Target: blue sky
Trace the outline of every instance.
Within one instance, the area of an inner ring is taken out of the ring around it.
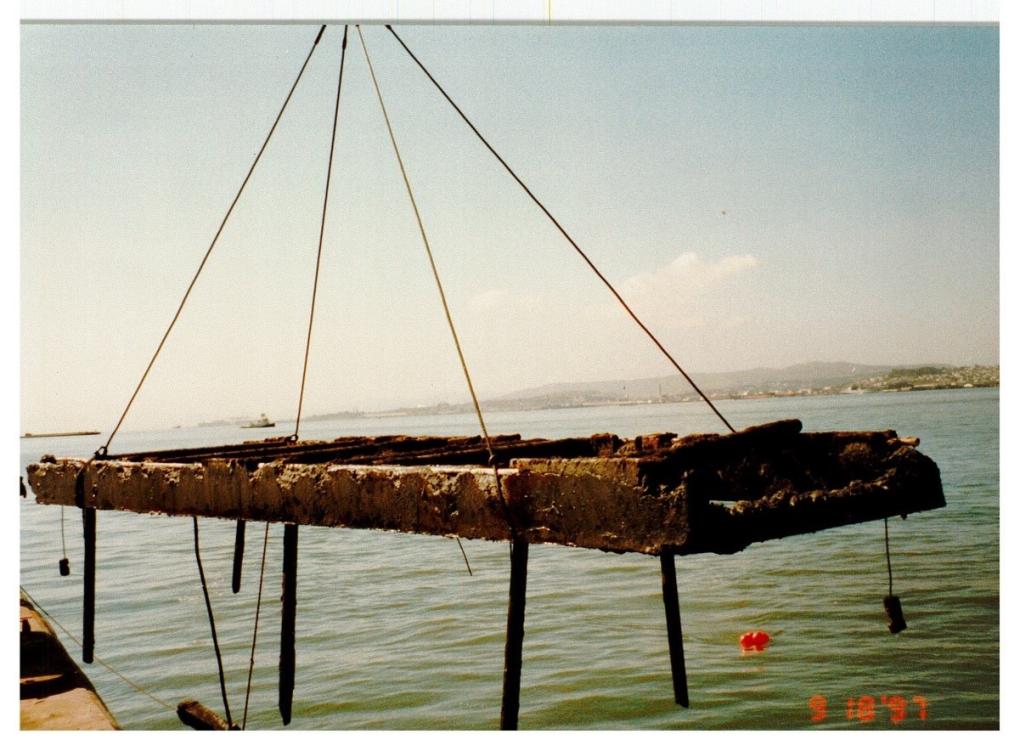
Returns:
[[[878,364],[998,362],[998,29],[990,27],[420,27],[401,27],[401,35],[690,372],[703,372],[821,360],[848,360]],[[22,423],[26,430],[105,426],[115,420],[154,348],[315,35],[314,26],[22,26],[21,157]],[[481,396],[549,382],[666,374],[670,367],[613,304],[607,292],[459,120],[381,27],[364,32]],[[126,427],[145,427],[259,412],[288,417],[296,405],[342,28],[330,27]],[[348,53],[306,406],[306,413],[467,398],[358,41]]]

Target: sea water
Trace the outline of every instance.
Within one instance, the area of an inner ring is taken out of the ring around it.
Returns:
[[[535,545],[530,550],[520,714],[521,729],[936,729],[999,727],[999,390],[964,390],[727,401],[718,404],[736,428],[796,416],[808,430],[886,429],[921,438],[920,449],[940,466],[947,508],[889,520],[895,593],[901,598],[909,628],[895,635],[888,633],[882,600],[888,591],[883,526],[879,521],[753,545],[734,556],[707,554],[676,559],[691,708],[674,705],[658,561],[654,557]],[[474,575],[469,576],[455,540],[388,532],[302,527],[300,531],[296,682],[291,729],[491,729],[498,728],[509,568],[508,544],[463,540]],[[223,713],[212,642],[194,556],[192,520],[113,512],[98,513],[96,655],[167,705],[192,697]],[[216,619],[233,719],[243,715],[265,524],[249,522],[241,593],[230,592],[234,523],[204,518],[200,523],[202,555]],[[37,503],[21,500],[21,583],[61,625],[80,638],[82,571],[81,514],[65,508],[66,547],[73,574],[60,578],[61,508]],[[494,413],[488,416],[490,431],[536,437],[718,431],[721,426],[703,404],[685,403]],[[280,728],[277,704],[282,526],[270,525],[261,614],[247,722],[248,729]],[[478,434],[472,414],[305,422],[302,438],[382,434]],[[96,664],[83,667],[123,728],[181,729],[174,712]],[[252,431],[222,427],[119,434],[115,452],[220,444],[252,439]],[[22,467],[46,454],[90,456],[103,436],[22,440]],[[741,652],[739,635],[764,629],[773,639],[763,652]],[[65,647],[80,662],[80,648],[60,632]],[[293,427],[281,422],[270,434],[286,434]]]

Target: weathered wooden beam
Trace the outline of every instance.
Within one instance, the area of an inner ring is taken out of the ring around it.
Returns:
[[[215,711],[196,700],[184,700],[178,704],[176,711],[179,719],[186,725],[194,729],[208,731],[208,730],[223,731],[240,729],[235,725],[231,725]]]
[[[88,507],[176,515],[192,515],[325,526],[367,528],[494,540],[510,539],[507,506],[515,529],[529,542],[560,544],[619,552],[732,553],[754,542],[937,508],[945,505],[937,466],[915,448],[916,439],[899,439],[894,432],[801,433],[799,421],[784,421],[725,435],[674,436],[666,433],[624,441],[608,434],[579,439],[521,441],[509,435],[499,449],[501,495],[491,468],[470,463],[483,460],[478,438],[423,438],[347,439],[339,449],[331,442],[312,442],[300,457],[280,456],[275,442],[263,457],[247,443],[243,458],[213,457],[198,450],[181,450],[174,456],[183,460],[192,451],[201,458],[189,461],[47,459],[29,467],[28,478],[39,502],[71,505],[78,498]],[[317,464],[308,460],[328,453],[335,459]],[[370,464],[350,464],[349,456],[363,456]],[[75,478],[81,471],[79,496],[75,495]],[[392,458],[396,464],[374,464]],[[453,465],[437,464],[442,457]]]
[[[298,526],[294,524],[284,524],[281,611],[281,640],[279,666],[278,706],[284,726],[290,723],[295,682],[296,656],[296,602],[298,551]]]
[[[88,504],[100,509],[296,523],[320,526],[367,528],[495,540],[510,538],[505,512],[497,492],[494,474],[490,468],[320,465],[267,463],[249,471],[243,464],[211,460],[203,464],[182,464],[115,462],[61,462],[37,465],[31,477],[40,503],[61,503],[77,470],[85,470]],[[682,545],[687,532],[682,515],[651,501],[632,470],[630,482],[608,483],[598,475],[570,477],[562,488],[571,498],[546,497],[542,503],[532,503],[531,481],[512,468],[499,471],[512,514],[516,505],[531,541],[626,551],[646,549],[645,538]],[[584,496],[601,504],[603,515],[616,521],[602,530],[576,509]],[[535,477],[542,489],[550,482]]]
[[[82,639],[83,661],[89,665],[94,661],[95,587],[96,559],[96,514],[94,508],[86,507],[82,509],[84,546],[83,577],[83,632]]]
[[[505,655],[500,723],[500,730],[517,730],[518,725],[523,646],[527,575],[529,544],[525,539],[515,539],[511,545],[511,565],[505,650]]]
[[[679,602],[678,597],[674,555],[670,552],[660,553],[662,593],[666,619],[668,643],[675,703],[684,707],[689,707],[689,700]]]
[[[244,519],[239,519],[236,524],[234,550],[232,566],[232,591],[235,595],[240,591],[245,539],[246,523]]]

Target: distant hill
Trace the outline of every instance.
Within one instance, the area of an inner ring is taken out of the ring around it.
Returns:
[[[839,386],[888,373],[893,367],[844,362],[811,362],[780,368],[757,368],[732,372],[691,374],[695,382],[704,390],[717,392],[764,391],[795,391],[803,389],[819,389],[829,386]],[[511,392],[489,402],[540,401],[544,399],[554,401],[599,401],[609,398],[624,400],[655,400],[660,398],[681,397],[694,394],[693,388],[679,374],[655,378],[569,383],[557,383]]]
[[[691,374],[694,380],[711,399],[733,399],[816,395],[876,391],[904,391],[998,386],[999,366],[954,366],[931,364],[904,366],[870,365],[846,362],[819,362],[815,361],[779,368],[757,368],[732,372]],[[582,382],[561,382],[516,391],[482,401],[483,409],[495,411],[537,410],[599,405],[690,401],[698,398],[693,388],[679,374],[652,378]],[[400,408],[380,413],[341,412],[309,416],[306,420],[350,418],[376,414],[397,415],[461,414],[472,410],[471,402]]]

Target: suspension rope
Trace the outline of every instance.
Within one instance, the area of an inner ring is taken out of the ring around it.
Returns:
[[[727,427],[731,432],[735,432],[734,428],[709,398],[698,386],[659,340],[641,320],[631,308],[614,286],[597,267],[591,259],[502,157],[485,138],[466,115],[393,29],[388,23],[386,27],[412,59],[483,144],[559,231],[590,268],[609,290],[630,317],[649,338],[659,350]]]
[[[130,679],[121,672],[97,656],[94,656],[94,660],[137,692],[168,709],[175,712],[176,708],[169,703],[161,699]],[[55,625],[69,638],[80,647],[83,643],[66,628],[33,597],[24,587],[20,585],[19,590],[35,608],[39,612]]]
[[[224,228],[248,182],[263,154],[321,38],[326,25],[322,25],[269,131],[220,224],[192,279],[188,286],[178,307],[120,417],[105,443],[96,453],[96,458],[106,455],[108,447],[119,430],[132,405],[177,321]]]
[[[193,516],[194,544],[195,555],[207,611],[215,654],[217,662],[220,686],[228,727],[233,725],[227,696],[222,658],[218,642],[214,616],[200,554],[199,535],[199,524],[197,516]]]
[[[345,24],[342,45],[332,132],[323,203],[312,293],[299,399],[293,439],[297,441],[300,426],[313,326],[316,305],[316,301],[328,201],[339,112],[340,99],[349,26]]]
[[[453,339],[460,364],[489,453],[493,454],[491,441],[473,384],[435,261],[397,142],[391,124],[359,24],[356,27],[377,97],[380,105],[387,129],[416,220],[447,322]]]
[[[884,518],[885,536],[885,550],[887,563],[889,596],[893,596],[893,581],[890,551],[889,544],[888,517]]]
[[[246,727],[253,672],[255,663],[255,655],[264,578],[270,523],[266,521],[262,553],[259,582],[253,633],[249,668],[246,687],[244,708],[241,726],[243,731]]]
[[[457,543],[461,553],[467,569],[469,576],[473,576],[473,572],[467,555],[461,540],[459,536],[454,536]]]
[[[513,536],[514,529],[506,501],[503,495],[496,458],[492,443],[455,326],[438,270],[395,136],[360,27],[356,25],[357,31],[388,132],[420,233],[445,316],[486,446],[489,456],[489,462],[493,469],[497,494]]]

